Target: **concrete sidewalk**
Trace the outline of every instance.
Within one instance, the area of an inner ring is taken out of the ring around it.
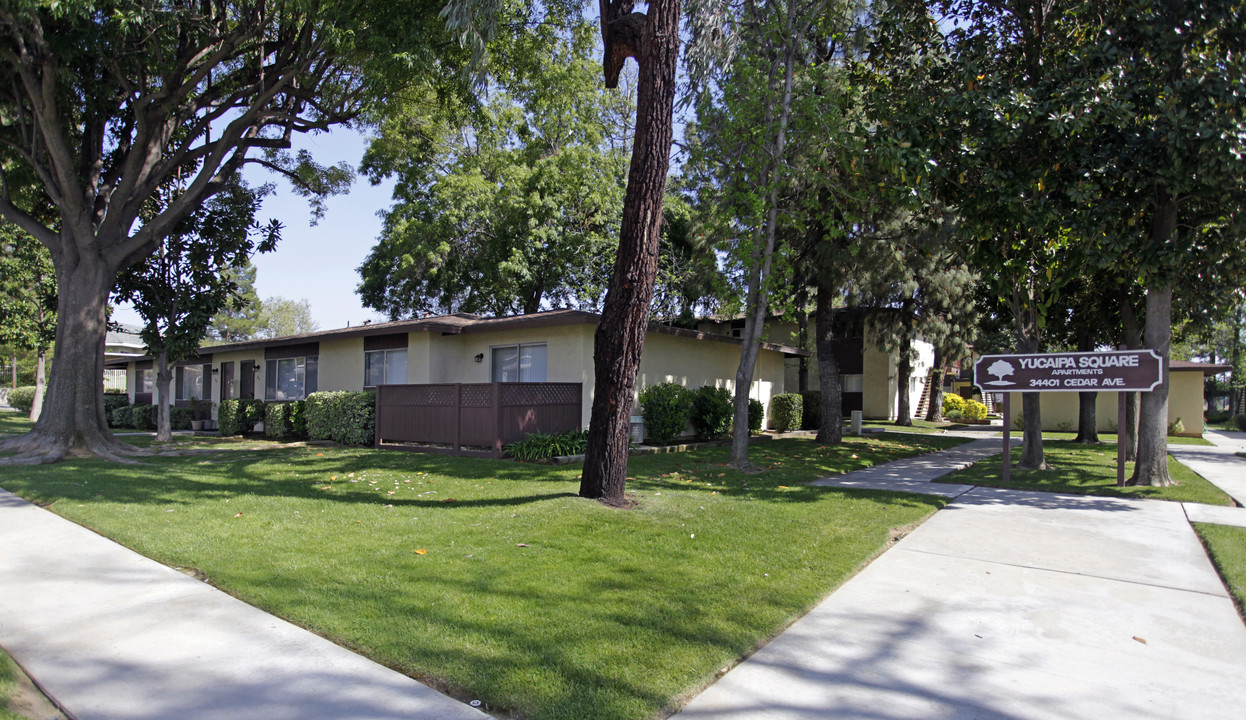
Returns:
[[[336,720],[351,718],[387,720],[482,720],[488,716],[412,680],[119,545],[0,490],[0,628],[0,643],[58,705],[76,720]]]
[[[827,598],[812,611],[689,703],[676,719],[822,720],[826,718],[885,720],[965,719],[1091,720],[1237,717],[1246,703],[1246,628],[1178,503],[1064,495],[955,486],[925,486],[956,499]],[[901,463],[821,481],[817,484],[917,491],[938,473],[938,454],[910,464],[921,475],[904,476]],[[984,454],[990,449],[973,442],[964,451]]]
[[[1239,506],[1246,506],[1246,457],[1240,457],[1235,453],[1246,452],[1246,432],[1206,431],[1203,436],[1215,446],[1181,445],[1170,444],[1168,448],[1169,454],[1232,497]]]

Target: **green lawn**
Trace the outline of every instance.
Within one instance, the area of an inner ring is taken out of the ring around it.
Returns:
[[[171,566],[198,569],[216,586],[462,698],[481,698],[488,708],[533,719],[649,719],[676,708],[728,666],[806,611],[884,548],[896,529],[919,522],[945,503],[939,498],[803,486],[812,479],[963,442],[955,438],[894,434],[885,438],[849,438],[841,447],[823,448],[808,440],[784,439],[754,446],[751,460],[769,469],[748,475],[725,468],[727,447],[631,459],[629,486],[638,507],[622,512],[576,497],[578,468],[355,449],[287,447],[152,459],[138,467],[75,459],[51,467],[6,468],[2,486]]]
[[[1232,505],[1231,499],[1216,487],[1169,456],[1169,471],[1176,484],[1168,487],[1117,487],[1116,482],[1116,444],[1082,445],[1066,441],[1044,441],[1044,451],[1048,463],[1054,469],[1046,471],[1026,470],[1012,467],[1009,484],[1002,482],[1002,464],[999,457],[979,462],[970,467],[942,477],[936,482],[957,483],[993,487],[1036,490],[1050,492],[1127,497],[1137,497],[1221,505]],[[1020,460],[1020,447],[1012,448],[1013,463]],[[1126,466],[1126,478],[1132,473],[1132,462]]]
[[[0,412],[0,435],[11,434],[19,434],[27,432],[33,425],[28,419],[26,414],[15,411],[6,410]]]
[[[21,720],[21,716],[17,715],[11,708],[11,704],[16,700],[17,686],[17,674],[19,670],[7,654],[0,649],[0,720]]]
[[[1185,445],[1214,446],[1212,442],[1201,437],[1168,436],[1167,440],[1168,444]],[[1077,437],[1077,432],[1049,431],[1043,431],[1043,440],[1070,441]],[[1114,448],[1117,442],[1117,433],[1100,432],[1098,436],[1101,443],[1110,445]],[[1012,433],[1013,437],[1020,437],[1021,433],[1014,428]]]
[[[892,422],[871,421],[863,423],[863,427],[883,427],[889,432],[922,433],[935,433],[945,430],[953,430],[962,429],[971,426],[965,424],[949,422],[936,423],[918,419],[914,419],[910,426],[900,426]]]
[[[1212,560],[1233,597],[1240,613],[1246,618],[1246,528],[1211,524],[1195,523],[1194,527],[1202,540]]]

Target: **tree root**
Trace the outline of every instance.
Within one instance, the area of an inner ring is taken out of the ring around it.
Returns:
[[[19,466],[49,464],[69,458],[97,457],[121,464],[137,464],[135,457],[150,456],[150,452],[117,440],[110,436],[101,435],[88,438],[78,438],[77,442],[35,429],[24,434],[0,440],[0,452],[14,453],[0,458],[0,466]]]

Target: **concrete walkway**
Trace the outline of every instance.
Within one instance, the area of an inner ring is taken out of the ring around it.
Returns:
[[[1246,506],[1246,457],[1240,457],[1236,453],[1246,452],[1246,432],[1206,431],[1203,437],[1212,442],[1214,446],[1182,445],[1169,444],[1168,448],[1169,454],[1232,497],[1239,506]]]
[[[488,716],[408,678],[138,554],[0,490],[0,643],[53,700],[77,720],[372,720],[480,720]]]
[[[673,717],[679,720],[812,720],[816,719],[923,720],[930,718],[1035,720],[1196,719],[1237,717],[1246,705],[1246,629],[1178,503],[974,488],[954,493],[955,500],[857,575],[765,647],[724,676]],[[918,479],[901,473],[892,479],[877,470],[819,482],[823,485],[920,490]]]

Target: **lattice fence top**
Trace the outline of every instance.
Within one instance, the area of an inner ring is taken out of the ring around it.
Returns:
[[[454,406],[456,402],[456,392],[453,384],[423,384],[421,385],[385,385],[378,388],[379,403],[388,406]]]
[[[460,405],[464,407],[491,407],[493,403],[493,390],[491,385],[487,384],[462,384]]]
[[[582,395],[581,385],[577,383],[510,383],[502,385],[502,406],[534,406],[580,404]]]

